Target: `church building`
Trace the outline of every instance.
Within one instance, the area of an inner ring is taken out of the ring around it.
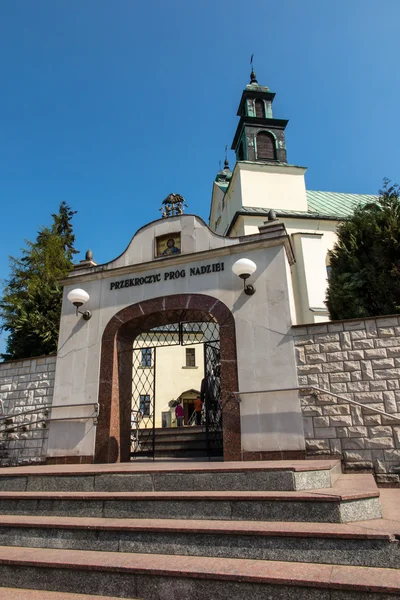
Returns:
[[[253,70],[248,84],[242,93],[237,113],[240,119],[232,143],[232,149],[236,155],[236,162],[233,171],[229,170],[228,160],[217,176],[213,185],[209,223],[211,229],[220,235],[232,237],[251,235],[257,233],[267,220],[277,219],[285,225],[295,256],[295,261],[291,266],[291,300],[295,308],[296,323],[322,322],[330,319],[325,304],[329,265],[328,250],[333,248],[336,238],[336,229],[340,220],[349,216],[357,205],[376,200],[375,196],[307,190],[305,182],[306,168],[288,163],[285,135],[288,120],[273,118],[273,103],[275,95],[268,87],[260,85]]]

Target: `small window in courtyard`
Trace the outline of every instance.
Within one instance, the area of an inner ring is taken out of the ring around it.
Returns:
[[[150,416],[150,395],[140,395],[140,405],[139,409],[142,416]]]
[[[151,367],[152,365],[152,352],[151,348],[142,348],[142,359],[141,361],[142,367]]]
[[[186,367],[194,367],[196,366],[195,359],[195,349],[193,348],[186,348]]]

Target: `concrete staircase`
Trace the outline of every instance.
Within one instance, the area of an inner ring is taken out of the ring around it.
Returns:
[[[194,427],[186,427],[156,428],[154,431],[154,446],[156,458],[179,458],[181,459],[201,457],[206,458],[210,450],[212,455],[222,454],[222,432],[212,433],[212,448],[209,447],[207,441],[207,434],[204,427]],[[151,445],[149,430],[139,430],[139,448],[142,441],[144,447],[147,451]],[[140,456],[140,452],[135,454]],[[217,436],[219,440],[218,444]]]
[[[315,461],[232,463],[193,462],[179,463],[154,462],[111,465],[44,466],[11,468],[0,472],[0,586],[0,599],[82,600],[124,598],[150,600],[241,600],[248,597],[254,600],[329,600],[373,600],[400,597],[400,522],[397,530],[382,518],[379,492],[371,475],[342,475],[338,461]]]

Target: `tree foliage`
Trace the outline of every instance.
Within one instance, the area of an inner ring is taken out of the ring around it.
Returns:
[[[35,242],[27,241],[20,258],[10,257],[10,278],[6,281],[0,303],[0,316],[2,320],[2,329],[9,333],[6,343],[6,354],[0,355],[5,359],[15,359],[43,355],[56,352],[62,299],[62,287],[58,281],[67,276],[73,265],[73,257],[77,252],[74,248],[75,237],[72,226],[72,218],[75,213],[66,203],[61,202],[58,213],[52,215],[53,220],[50,227],[42,227],[39,231]]]
[[[376,202],[357,208],[351,218],[340,225],[338,229],[338,240],[333,250],[329,252],[330,262],[330,277],[326,303],[332,319],[342,319],[394,314],[400,311],[400,189],[397,184],[391,185],[390,181],[385,178],[383,187]]]

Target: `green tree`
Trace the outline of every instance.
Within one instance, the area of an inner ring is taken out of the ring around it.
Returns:
[[[396,184],[392,185],[386,178],[376,202],[357,208],[349,219],[341,224],[338,229],[338,240],[334,248],[330,253],[330,277],[326,302],[331,319],[341,319],[393,314],[400,311],[400,187]]]
[[[5,284],[0,303],[0,316],[2,320],[2,329],[9,333],[6,343],[6,353],[0,356],[4,359],[15,359],[43,355],[56,352],[62,299],[62,287],[58,281],[67,276],[73,265],[73,257],[77,252],[74,248],[75,237],[72,226],[72,216],[77,213],[62,201],[57,214],[52,214],[52,223],[50,227],[42,227],[39,231],[35,242],[27,241],[20,258],[10,257],[11,274]]]

